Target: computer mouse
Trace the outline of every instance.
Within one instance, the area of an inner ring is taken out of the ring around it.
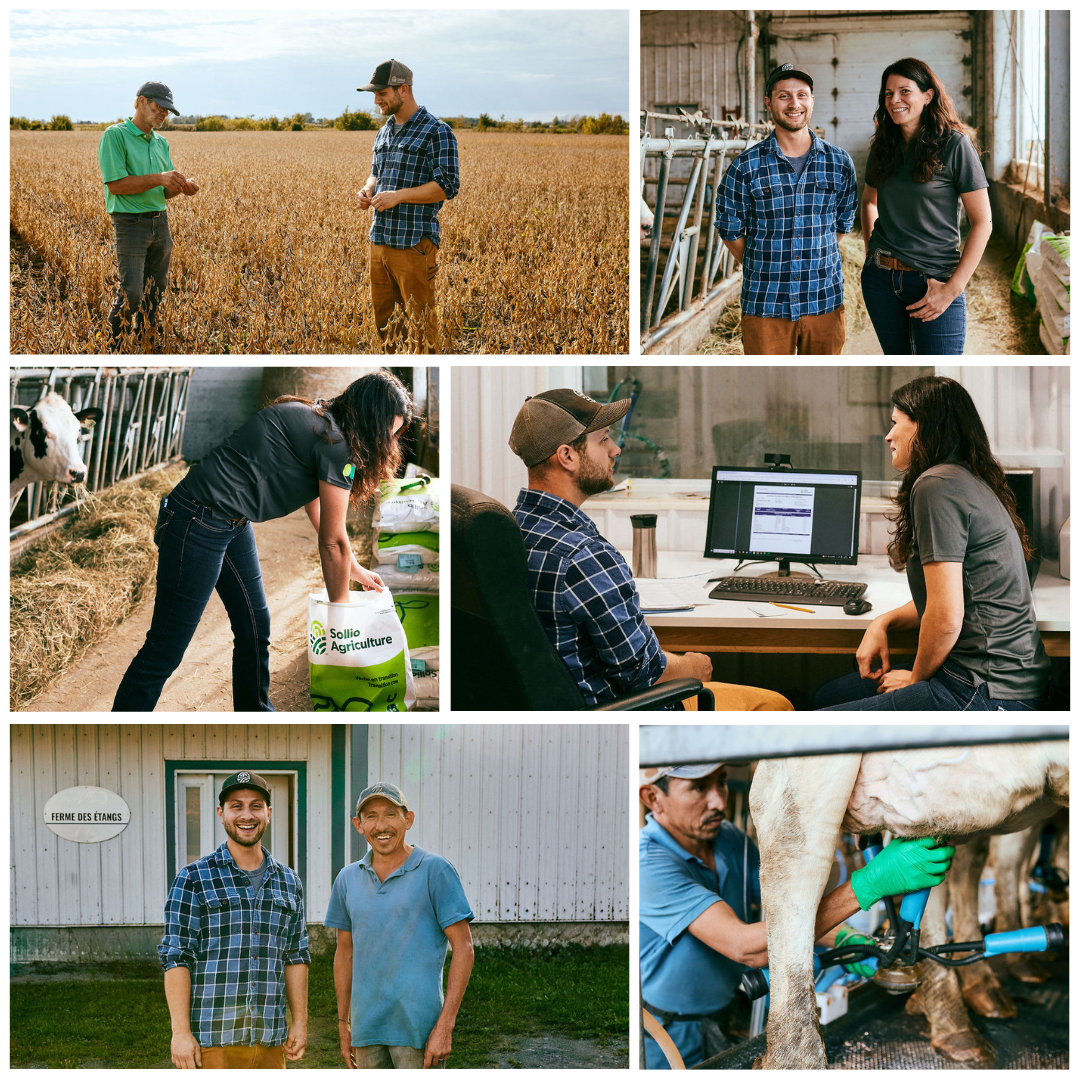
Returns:
[[[855,616],[860,615],[872,609],[872,604],[864,599],[860,598],[858,599],[851,599],[844,604],[843,609],[844,613],[850,615]]]

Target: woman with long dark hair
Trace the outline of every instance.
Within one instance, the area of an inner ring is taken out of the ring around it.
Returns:
[[[842,710],[1035,710],[1043,697],[1050,666],[1037,628],[1026,562],[1033,552],[1004,473],[992,453],[983,425],[968,392],[955,380],[939,376],[920,376],[892,394],[892,428],[886,436],[894,468],[904,471],[897,498],[896,531],[888,550],[895,565],[905,565],[912,601],[873,620],[855,654],[859,672],[824,684],[815,695],[815,707]],[[888,639],[889,631],[918,630],[918,649],[910,670],[891,661]]]
[[[233,632],[233,690],[235,711],[276,711],[269,699],[269,656],[270,622],[252,524],[288,515],[303,506],[316,531],[324,581],[330,602],[348,602],[350,579],[379,592],[384,588],[381,577],[360,566],[353,556],[346,529],[346,512],[373,496],[381,480],[393,478],[402,461],[397,432],[413,419],[415,406],[409,392],[393,374],[382,369],[359,378],[332,400],[318,402],[285,395],[272,401],[187,474],[161,504],[154,537],[159,553],[156,596],[152,623],[145,642],[127,670],[114,701],[113,711],[153,711],[165,682],[180,663],[212,592],[217,591],[228,613]]]
[[[883,71],[863,194],[861,220],[866,258],[861,277],[864,302],[885,355],[963,354],[966,328],[965,288],[980,259],[993,229],[987,184],[971,129],[962,122],[946,90],[934,72],[921,60],[905,57]],[[966,210],[971,228],[961,250],[960,205]]]

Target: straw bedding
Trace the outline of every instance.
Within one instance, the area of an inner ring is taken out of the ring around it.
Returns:
[[[185,474],[188,466],[181,464],[154,472],[136,482],[122,482],[88,499],[69,526],[54,533],[33,548],[11,569],[10,596],[11,622],[10,708],[16,710],[23,708],[153,594],[157,560],[153,536],[160,500]]]

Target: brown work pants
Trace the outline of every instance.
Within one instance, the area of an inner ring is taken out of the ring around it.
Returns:
[[[439,353],[438,324],[435,291],[438,248],[430,238],[426,237],[412,248],[401,249],[375,244],[370,244],[370,270],[371,294],[377,330],[387,353],[412,352]],[[399,325],[397,319],[390,335],[386,330],[398,306],[404,310],[406,323]],[[413,338],[414,345],[406,347],[406,338]]]
[[[793,355],[797,353],[805,355],[840,355],[846,339],[844,308],[842,304],[837,310],[824,314],[806,316],[794,321],[787,319],[742,315],[741,332],[745,355]]]
[[[713,692],[715,701],[715,711],[793,711],[793,707],[789,701],[778,693],[758,687],[712,682],[705,682],[704,686]],[[698,711],[697,698],[691,698],[683,701],[683,708],[687,711]]]
[[[261,1046],[230,1045],[222,1047],[205,1047],[201,1049],[202,1069],[286,1069],[284,1045],[274,1046]]]

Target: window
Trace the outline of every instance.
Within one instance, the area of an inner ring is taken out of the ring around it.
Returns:
[[[1037,191],[1041,197],[1043,182],[1046,78],[1045,61],[1045,12],[1040,10],[1015,12],[1016,33],[1011,36],[1016,52],[1016,60],[1013,90],[1016,112],[1015,150],[1013,173],[1016,182]]]

